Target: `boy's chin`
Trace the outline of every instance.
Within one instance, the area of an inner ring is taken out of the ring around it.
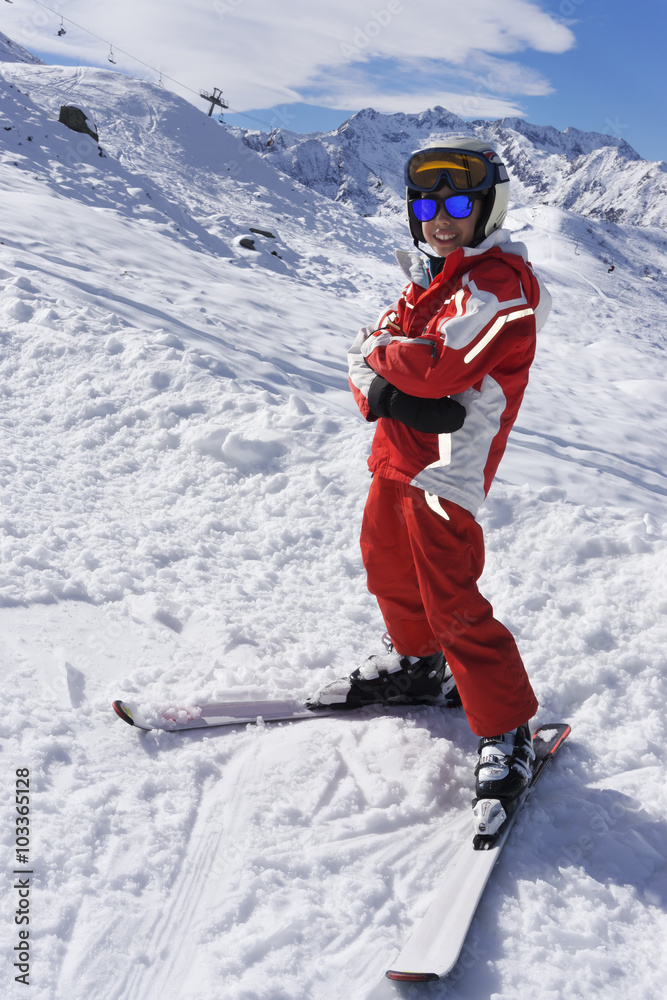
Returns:
[[[458,241],[454,241],[452,245],[446,246],[436,244],[428,243],[429,248],[436,256],[445,258],[457,249],[459,245]]]

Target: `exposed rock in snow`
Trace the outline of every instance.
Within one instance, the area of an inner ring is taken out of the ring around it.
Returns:
[[[60,111],[58,120],[72,130],[80,133],[84,133],[89,135],[97,142],[99,138],[96,125],[89,112],[79,107],[71,105],[62,105]]]

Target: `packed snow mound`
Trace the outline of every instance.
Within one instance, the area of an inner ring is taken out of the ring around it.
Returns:
[[[334,131],[300,136],[278,128],[269,133],[243,129],[233,129],[247,145],[306,186],[342,203],[352,204],[363,215],[403,212],[404,197],[403,166],[410,152],[430,142],[444,140],[448,134],[467,134],[492,143],[503,157],[513,182],[513,197],[523,201],[564,207],[591,218],[649,226],[667,226],[667,165],[643,160],[623,138],[569,128],[562,132],[550,126],[533,125],[516,118],[468,122],[437,106],[418,115],[382,114],[371,109],[359,111]]]

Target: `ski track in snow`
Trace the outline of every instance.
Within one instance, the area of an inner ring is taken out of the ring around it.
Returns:
[[[0,246],[0,629],[4,708],[0,729],[7,776],[26,765],[32,771],[32,1000],[314,1000],[379,997],[658,1000],[665,988],[667,805],[664,788],[667,612],[665,498],[665,295],[652,276],[665,264],[665,242],[659,230],[606,225],[538,203],[515,203],[508,224],[527,244],[555,299],[523,408],[498,480],[481,514],[489,549],[482,587],[519,641],[542,705],[534,724],[566,718],[573,736],[520,819],[488,888],[450,981],[419,989],[378,982],[430,902],[432,889],[467,834],[475,742],[461,713],[401,709],[393,714],[203,732],[138,734],[112,715],[111,700],[134,697],[150,713],[235,697],[297,697],[359,664],[383,631],[376,605],[365,589],[357,538],[368,478],[365,463],[372,431],[356,417],[346,386],[345,351],[357,327],[395,297],[401,283],[390,256],[394,241],[406,243],[404,223],[390,216],[366,220],[279,174],[224,129],[161,89],[104,71],[14,64],[1,65],[3,230]],[[65,98],[95,111],[103,150],[52,120]],[[3,997],[25,995],[8,974],[16,941],[9,892],[2,912]],[[14,816],[7,796],[0,808],[0,856],[7,874],[14,864]],[[273,232],[249,252],[234,241],[251,227]],[[614,272],[601,257],[613,248]]]

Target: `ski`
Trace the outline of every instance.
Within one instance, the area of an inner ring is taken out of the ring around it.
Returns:
[[[447,704],[417,703],[376,703],[354,708],[309,708],[305,702],[294,700],[233,701],[205,704],[188,707],[174,707],[149,717],[133,702],[120,699],[113,701],[112,706],[117,715],[128,724],[144,731],[161,730],[176,732],[195,729],[241,725],[256,722],[260,719],[267,723],[321,718],[334,716],[345,717],[352,715],[386,715],[400,710],[411,712],[420,709],[447,708]]]
[[[438,888],[433,902],[391,967],[385,974],[388,979],[398,982],[432,982],[443,978],[451,972],[458,961],[477,908],[487,883],[517,816],[529,798],[535,786],[571,731],[568,724],[558,723],[540,727],[533,737],[536,757],[531,781],[511,813],[503,819],[494,835],[480,834],[478,820],[475,834],[460,849],[450,871]]]
[[[144,731],[161,730],[176,732],[188,730],[257,723],[260,719],[266,722],[275,722],[319,718],[335,714],[342,714],[340,710],[308,709],[303,702],[274,700],[262,701],[242,701],[205,704],[191,708],[175,708],[156,717],[147,718],[134,703],[116,699],[113,703],[113,708],[117,715],[128,724]]]

